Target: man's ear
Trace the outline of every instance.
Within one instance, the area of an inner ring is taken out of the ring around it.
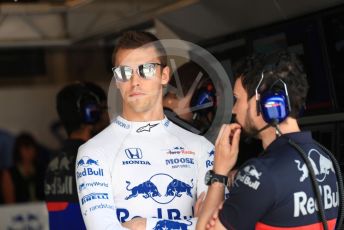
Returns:
[[[170,79],[170,70],[169,66],[165,66],[162,70],[161,78],[162,82],[163,85],[167,85]]]

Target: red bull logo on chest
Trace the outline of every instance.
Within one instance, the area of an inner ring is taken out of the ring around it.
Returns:
[[[165,204],[169,203],[176,198],[184,197],[186,196],[193,200],[193,189],[194,187],[192,178],[189,182],[176,179],[171,176],[167,174],[160,173],[154,175],[148,180],[141,183],[133,183],[133,186],[130,181],[126,181],[127,185],[125,189],[131,193],[124,199],[129,200],[135,198],[151,199],[160,204]]]

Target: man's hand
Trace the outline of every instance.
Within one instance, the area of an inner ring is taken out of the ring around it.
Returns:
[[[236,162],[239,149],[239,143],[241,127],[237,124],[232,124],[228,125],[223,125],[218,136],[215,144],[214,165],[213,169],[216,174],[224,175],[228,175],[229,171],[232,169]],[[225,186],[221,183],[213,183],[208,189],[206,198],[204,202],[204,206],[201,210],[200,216],[199,216],[196,228],[198,230],[205,230],[208,222],[213,220],[214,226],[220,228],[218,229],[224,228],[219,220],[213,218],[213,213],[217,210],[218,212],[218,205],[223,201],[224,197],[224,191]]]
[[[225,124],[222,126],[216,141],[215,144],[214,168],[215,173],[222,175],[228,175],[229,171],[233,168],[237,160],[239,149],[239,144],[241,128],[239,124],[234,123],[232,124]]]
[[[195,213],[195,217],[198,217],[199,216],[202,209],[203,205],[204,198],[206,193],[204,192],[202,192],[199,197],[198,197],[194,207]]]
[[[146,220],[145,218],[141,218],[137,217],[139,218],[133,218],[132,220],[122,223],[122,226],[129,229],[134,230],[145,230],[146,228]]]
[[[218,217],[219,213],[219,212],[222,208],[223,204],[223,202],[222,202],[219,207],[214,213],[211,218],[210,220],[209,218],[208,224],[207,222],[206,229],[209,230],[225,230],[227,229],[223,226]]]

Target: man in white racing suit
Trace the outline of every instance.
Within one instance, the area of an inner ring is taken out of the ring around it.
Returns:
[[[131,31],[123,34],[117,45],[113,55],[113,70],[117,88],[119,89],[123,100],[123,112],[106,129],[79,148],[76,164],[76,177],[80,206],[87,229],[195,229],[196,222],[194,205],[197,199],[208,188],[204,183],[205,172],[213,167],[213,145],[203,137],[196,135],[181,128],[172,123],[163,115],[162,98],[162,87],[169,82],[169,69],[163,48],[155,36],[149,33]]]

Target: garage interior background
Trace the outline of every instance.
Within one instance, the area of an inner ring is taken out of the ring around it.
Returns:
[[[214,0],[85,0],[0,0],[0,128],[15,134],[21,131],[29,131],[42,143],[50,148],[57,148],[58,142],[52,134],[50,127],[57,119],[55,108],[55,94],[66,83],[78,80],[87,80],[99,83],[107,90],[112,77],[110,56],[117,37],[122,30],[137,29],[152,31],[160,38],[178,38],[199,44],[216,56],[230,74],[232,63],[252,52],[259,51],[266,52],[281,48],[288,48],[300,54],[305,64],[311,87],[305,116],[300,121],[302,128],[312,130],[315,138],[331,149],[343,165],[344,157],[339,154],[344,150],[344,0],[312,0],[292,1],[286,0],[236,1]]]

